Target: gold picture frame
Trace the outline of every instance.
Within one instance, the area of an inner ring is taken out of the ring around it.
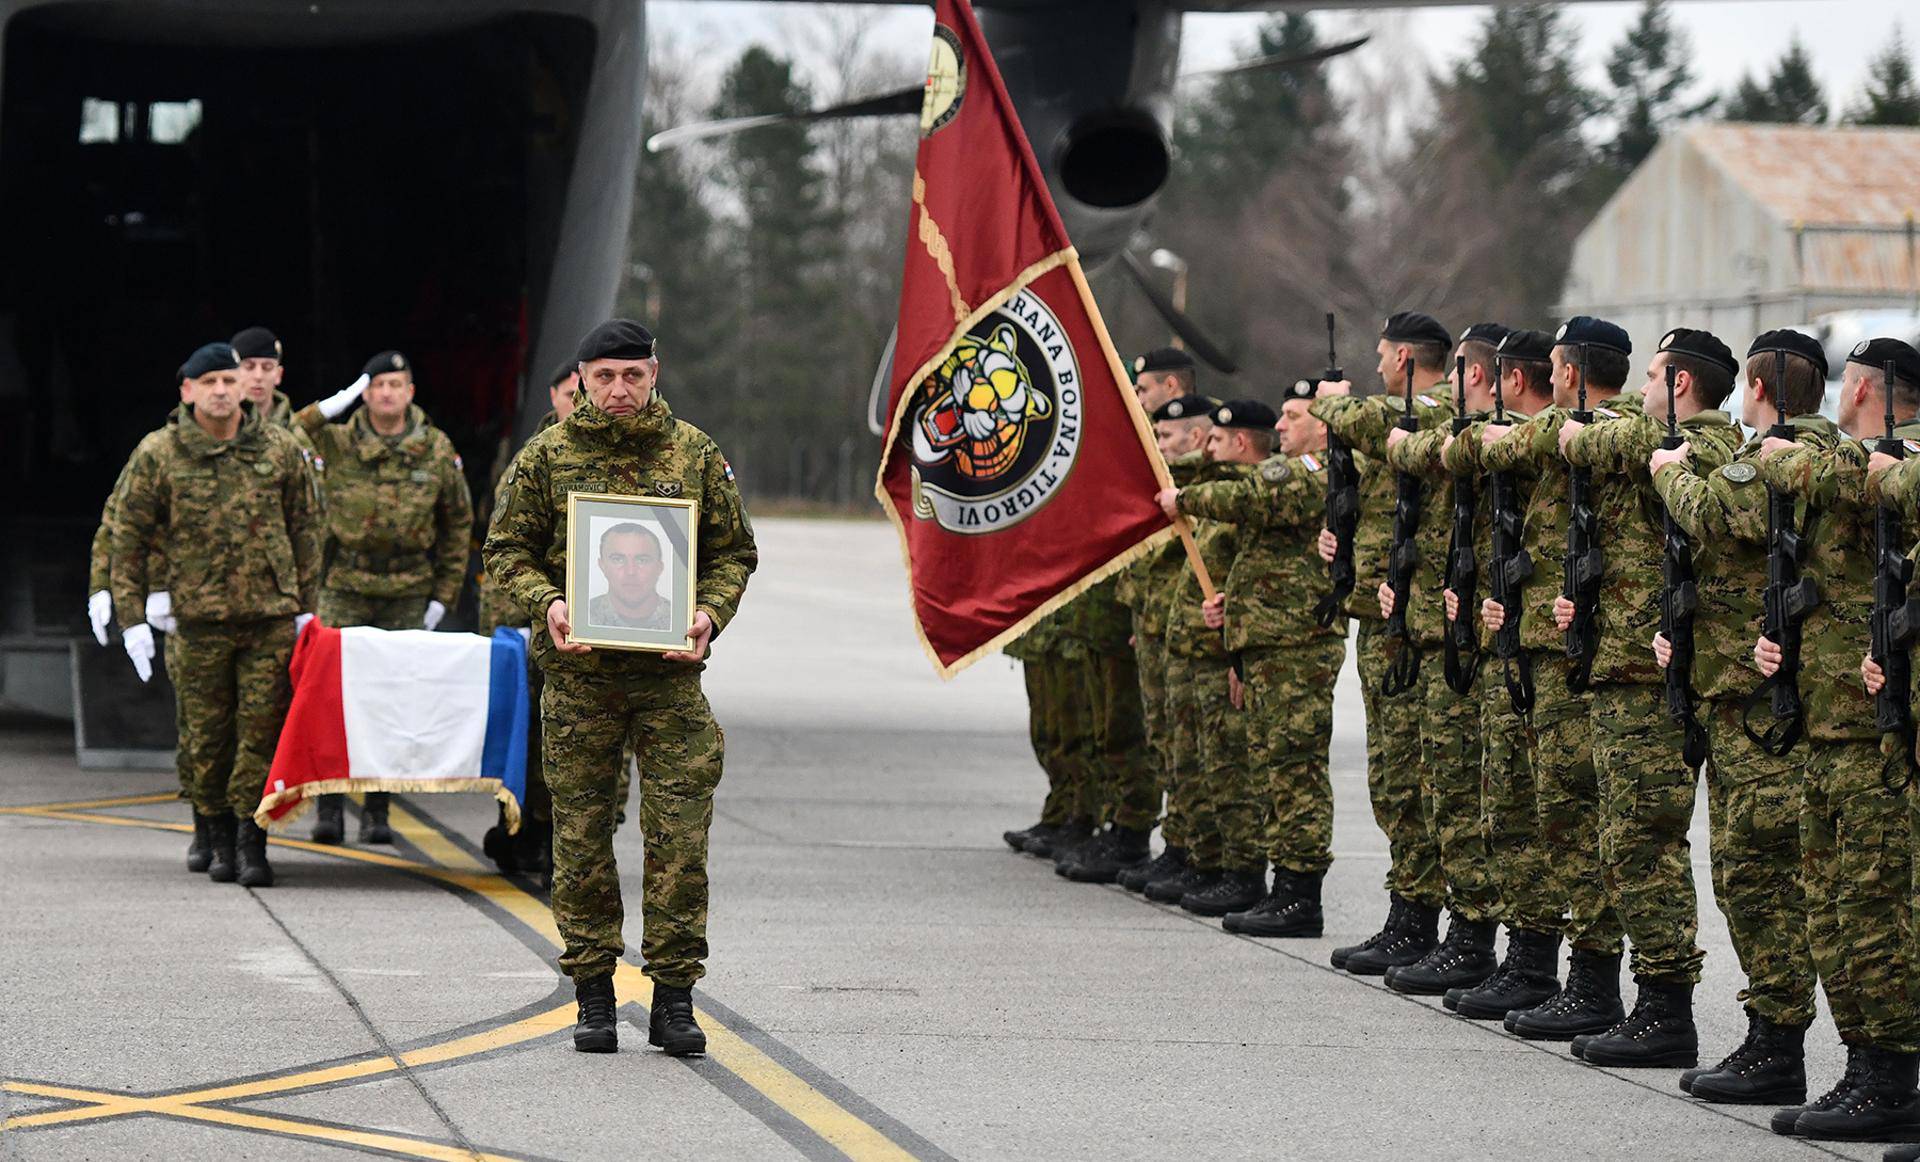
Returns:
[[[567,498],[567,536],[565,560],[565,597],[572,628],[569,641],[594,647],[654,652],[690,651],[697,575],[698,502],[681,498],[569,492]]]

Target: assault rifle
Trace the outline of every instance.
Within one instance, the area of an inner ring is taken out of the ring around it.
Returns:
[[[1419,672],[1421,656],[1408,624],[1412,577],[1420,557],[1416,541],[1424,483],[1418,475],[1400,471],[1396,476],[1396,500],[1391,546],[1387,564],[1387,583],[1394,597],[1394,610],[1384,629],[1387,639],[1398,641],[1398,649],[1382,677],[1381,692],[1388,697],[1396,697],[1411,690]],[[1414,413],[1413,365],[1410,357],[1401,364],[1405,383],[1405,412],[1396,425],[1409,433],[1417,431],[1418,423]]]
[[[1507,472],[1491,472],[1488,478],[1492,526],[1489,596],[1505,610],[1505,620],[1493,639],[1494,655],[1502,660],[1505,682],[1513,710],[1520,715],[1530,714],[1535,701],[1530,656],[1520,645],[1520,607],[1524,584],[1533,574],[1535,564],[1523,544],[1524,515],[1512,475]],[[1502,384],[1503,361],[1496,354],[1494,393],[1494,424],[1507,425]]]
[[[1345,623],[1344,604],[1357,583],[1353,557],[1353,543],[1359,516],[1359,474],[1354,462],[1352,449],[1346,442],[1328,432],[1325,507],[1325,526],[1337,538],[1334,559],[1329,567],[1332,584],[1332,591],[1322,599],[1314,612],[1321,627],[1331,627],[1337,619]],[[1323,379],[1336,382],[1346,377],[1338,364],[1335,342],[1335,315],[1328,311],[1326,318],[1328,341],[1328,363]]]
[[[1895,734],[1903,757],[1904,783],[1896,786],[1889,763],[1884,778],[1891,790],[1898,790],[1920,773],[1915,754],[1916,728],[1912,707],[1912,649],[1920,623],[1920,603],[1909,594],[1914,568],[1905,553],[1904,518],[1897,507],[1883,498],[1877,509],[1875,519],[1876,567],[1873,611],[1871,617],[1871,655],[1884,674],[1884,684],[1875,698],[1876,728],[1883,734]],[[1884,368],[1885,436],[1875,443],[1875,451],[1899,459],[1905,459],[1905,443],[1894,435],[1895,421],[1892,400],[1894,365],[1890,360]]]
[[[1452,478],[1453,494],[1452,527],[1445,584],[1456,596],[1459,616],[1447,623],[1444,641],[1445,679],[1450,688],[1463,696],[1469,694],[1477,678],[1480,660],[1476,593],[1478,570],[1474,547],[1477,499],[1472,474],[1458,474]],[[1461,438],[1471,424],[1467,414],[1464,388],[1466,357],[1456,356],[1456,412],[1450,428],[1455,439]]]
[[[1599,547],[1597,514],[1594,505],[1591,472],[1588,468],[1568,465],[1569,518],[1566,551],[1563,561],[1563,595],[1575,605],[1574,619],[1564,635],[1564,653],[1572,663],[1566,680],[1569,691],[1578,692],[1588,688],[1598,643],[1597,611],[1600,586],[1605,567],[1605,558]],[[1577,346],[1577,407],[1571,418],[1584,425],[1593,423],[1593,413],[1588,407],[1586,373],[1588,358],[1585,343]]]
[[[1697,770],[1708,755],[1707,733],[1697,717],[1698,697],[1690,683],[1695,653],[1695,617],[1698,606],[1697,578],[1690,539],[1674,519],[1669,508],[1664,513],[1663,581],[1660,631],[1670,645],[1671,653],[1664,679],[1668,715],[1684,729],[1683,756],[1690,770]],[[1665,368],[1667,393],[1667,434],[1660,447],[1671,450],[1685,442],[1678,431],[1675,399],[1677,367],[1670,361]]]
[[[1764,636],[1779,646],[1783,655],[1778,670],[1755,689],[1743,706],[1742,727],[1749,738],[1769,754],[1780,758],[1791,751],[1804,733],[1805,712],[1798,688],[1803,622],[1820,600],[1816,582],[1800,575],[1806,548],[1805,538],[1796,526],[1794,496],[1768,484],[1768,580],[1764,595]],[[1793,435],[1785,400],[1786,352],[1775,353],[1775,391],[1776,421],[1767,436],[1791,441]],[[1772,721],[1761,731],[1756,731],[1751,720],[1762,702],[1769,703]]]

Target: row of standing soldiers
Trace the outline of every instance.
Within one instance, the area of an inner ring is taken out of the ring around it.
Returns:
[[[1455,336],[1428,315],[1404,311],[1385,320],[1377,347],[1382,393],[1360,397],[1340,374],[1289,388],[1279,416],[1260,403],[1199,397],[1191,358],[1170,348],[1135,360],[1136,387],[1175,485],[1162,507],[1192,521],[1199,558],[1223,591],[1209,600],[1179,543],[1164,546],[1068,603],[1008,649],[1025,663],[1034,747],[1051,785],[1039,824],[1004,837],[1079,882],[1114,882],[1257,937],[1320,937],[1333,826],[1328,760],[1334,688],[1351,626],[1365,709],[1368,798],[1389,848],[1386,921],[1368,939],[1332,951],[1332,964],[1530,1039],[1561,1041],[1594,1066],[1682,1069],[1680,1088],[1707,1102],[1778,1105],[1773,1131],[1821,1139],[1920,1141],[1920,995],[1912,919],[1916,761],[1905,653],[1920,615],[1904,596],[1920,515],[1920,352],[1895,338],[1859,343],[1840,370],[1835,422],[1820,414],[1831,370],[1820,342],[1790,329],[1760,334],[1741,361],[1712,333],[1682,327],[1666,334],[1635,385],[1629,336],[1612,322],[1578,315],[1552,334],[1481,323]],[[1712,882],[1744,974],[1748,1036],[1716,1065],[1701,1069],[1691,1003],[1702,965],[1688,829],[1701,776],[1708,787]],[[1808,1102],[1802,1047],[1823,986],[1848,1062],[1833,1088]],[[1628,945],[1635,1000],[1624,1005],[1619,974]]]

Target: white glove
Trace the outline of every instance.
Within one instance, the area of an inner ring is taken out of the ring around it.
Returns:
[[[170,591],[157,591],[148,594],[145,612],[147,624],[164,633],[177,633],[177,621],[171,614]]]
[[[152,661],[155,651],[152,629],[144,622],[123,631],[123,645],[142,683],[150,681],[152,674]]]
[[[297,638],[302,634],[308,623],[312,621],[315,615],[311,613],[300,613],[295,615],[294,622],[295,633]]]
[[[107,644],[107,628],[112,619],[112,605],[110,593],[104,589],[90,595],[87,605],[88,618],[94,635],[101,647]]]
[[[317,402],[317,408],[329,420],[335,419],[346,411],[360,398],[370,381],[368,375],[362,374],[346,388]]]
[[[436,600],[428,600],[423,620],[423,627],[429,631],[435,630],[444,617],[447,611],[446,607]]]

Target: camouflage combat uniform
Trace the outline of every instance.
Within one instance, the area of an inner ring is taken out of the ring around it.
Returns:
[[[119,474],[106,502],[90,547],[88,594],[110,590],[113,535],[119,516],[120,503],[132,461],[131,457]],[[148,582],[153,593],[168,589],[167,572],[164,552],[158,545],[150,545],[147,567]],[[175,762],[179,798],[192,801],[192,775],[183,750],[176,748]],[[175,635],[157,632],[163,663],[171,681]],[[176,738],[183,724],[179,703],[176,698]],[[178,417],[170,414],[165,424],[170,427]]]
[[[1804,787],[1800,834],[1811,956],[1843,1041],[1899,1052],[1920,1051],[1920,1020],[1913,979],[1911,836],[1903,770],[1887,770],[1900,757],[1883,754],[1873,703],[1859,679],[1859,661],[1869,645],[1874,576],[1874,503],[1866,483],[1867,446],[1841,435],[1823,418],[1808,417],[1803,425],[1828,435],[1833,447],[1801,446],[1760,461],[1759,480],[1793,493],[1806,507],[1807,573],[1819,587],[1820,602],[1804,621],[1800,689],[1806,716]],[[1903,438],[1920,437],[1920,423],[1908,422],[1895,430]]]
[[[1800,817],[1802,808],[1804,753],[1775,757],[1752,742],[1742,728],[1742,706],[1762,680],[1751,653],[1764,624],[1763,588],[1767,573],[1767,493],[1757,477],[1758,438],[1743,444],[1731,463],[1702,476],[1683,463],[1665,466],[1653,480],[1671,514],[1691,540],[1699,597],[1692,685],[1702,702],[1698,715],[1711,744],[1707,767],[1713,887],[1747,983],[1738,999],[1755,1012],[1777,1024],[1804,1027],[1813,1020],[1815,974],[1808,944],[1808,914],[1801,879]],[[1826,448],[1832,445],[1831,425],[1803,417],[1792,421],[1799,438]]]
[[[701,688],[702,664],[667,661],[655,653],[599,648],[585,654],[562,654],[542,630],[551,603],[564,597],[568,492],[681,497],[699,502],[696,607],[711,617],[716,639],[731,620],[758,559],[753,533],[726,461],[708,436],[674,417],[658,391],[637,415],[615,418],[584,400],[568,419],[532,439],[513,462],[484,549],[487,569],[534,623],[533,648],[547,679],[542,699],[545,763],[554,809],[552,910],[566,946],[560,964],[577,982],[611,974],[624,949],[620,885],[612,847],[622,744],[631,741],[641,762],[640,818],[646,846],[643,894],[645,972],[661,985],[688,987],[703,974],[707,947],[707,844],[713,793],[722,773],[724,738]]]
[[[1334,689],[1345,652],[1346,622],[1323,629],[1313,612],[1332,587],[1328,569],[1316,549],[1325,507],[1324,465],[1319,456],[1280,457],[1266,459],[1245,479],[1194,485],[1180,492],[1180,510],[1194,517],[1234,525],[1236,550],[1225,579],[1225,648],[1240,659],[1246,689],[1244,715],[1249,757],[1241,792],[1222,805],[1223,865],[1229,868],[1253,868],[1270,859],[1276,868],[1304,874],[1321,874],[1331,865],[1333,804],[1328,762]]]
[[[292,429],[296,427],[295,421],[296,415],[289,397],[282,391],[275,389],[272,393],[271,400],[264,413],[263,418],[267,423],[284,428]]]
[[[313,609],[318,596],[319,538],[312,476],[302,451],[284,430],[259,421],[248,404],[237,437],[223,442],[206,434],[183,403],[174,423],[145,437],[131,458],[112,537],[112,586],[116,615],[124,630],[144,621],[154,550],[165,554],[178,631],[169,659],[180,727],[180,764],[197,812],[208,816],[230,811],[245,820],[258,808],[291,695],[288,666],[294,641],[293,617]]]
[[[1420,790],[1419,694],[1417,688],[1390,698],[1380,690],[1384,675],[1399,644],[1386,639],[1376,590],[1385,579],[1396,499],[1395,475],[1385,462],[1387,432],[1405,411],[1402,397],[1383,395],[1368,397],[1336,396],[1315,400],[1309,411],[1352,448],[1360,471],[1359,516],[1352,546],[1356,583],[1346,603],[1347,612],[1358,621],[1355,650],[1366,718],[1367,771],[1369,796],[1376,822],[1388,838],[1390,862],[1385,885],[1389,891],[1423,906],[1439,907],[1447,894],[1436,847],[1426,828]]]
[[[1606,562],[1598,605],[1598,644],[1592,664],[1591,705],[1595,770],[1602,797],[1601,861],[1605,884],[1632,944],[1632,973],[1638,979],[1698,983],[1704,953],[1697,945],[1697,903],[1687,834],[1699,773],[1683,760],[1683,728],[1667,712],[1662,674],[1649,645],[1660,624],[1664,546],[1664,514],[1647,472],[1647,460],[1665,436],[1666,424],[1641,410],[1638,396],[1621,398],[1569,443],[1567,459],[1593,471],[1595,508]],[[1728,463],[1741,438],[1727,413],[1709,409],[1680,422],[1680,432],[1692,444],[1692,463],[1703,472]]]
[[[1063,652],[1066,644],[1063,623],[1068,612],[1064,606],[1036,623],[1025,634],[1005,648],[1005,654],[1022,662],[1029,707],[1030,740],[1037,760],[1049,781],[1039,823],[1056,828],[1089,814],[1084,777],[1092,736],[1089,700],[1083,683],[1083,656],[1069,659]]]
[[[1133,830],[1151,831],[1159,808],[1155,770],[1145,743],[1139,671],[1130,641],[1132,625],[1129,610],[1117,599],[1118,577],[1110,577],[1080,594],[1068,606],[1067,634],[1070,652],[1077,654],[1085,685],[1081,692],[1088,724],[1087,764],[1084,770],[1086,810],[1097,826],[1110,823]]]

